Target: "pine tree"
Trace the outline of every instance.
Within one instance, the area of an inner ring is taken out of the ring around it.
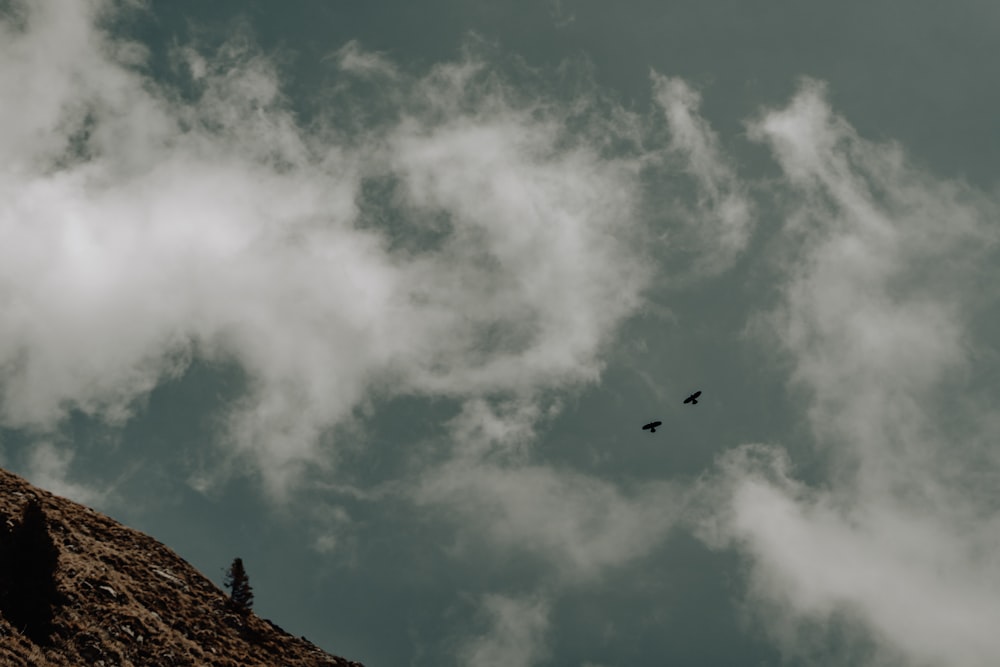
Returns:
[[[242,614],[248,614],[253,604],[253,593],[241,558],[235,558],[226,574],[224,585],[230,590],[230,604],[236,611]]]
[[[53,606],[62,603],[62,597],[56,587],[55,575],[58,564],[59,551],[48,532],[47,520],[40,504],[36,499],[31,499],[23,509],[21,520],[9,533],[4,530],[0,540],[3,552],[0,558],[4,571],[0,583],[0,609],[9,622],[20,630],[36,644],[46,644],[52,630]]]

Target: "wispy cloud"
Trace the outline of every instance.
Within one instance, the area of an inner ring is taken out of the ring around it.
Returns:
[[[476,52],[416,74],[351,42],[327,60],[337,70],[336,107],[307,125],[293,113],[276,66],[243,35],[211,54],[180,46],[172,55],[187,72],[184,93],[147,75],[145,50],[97,27],[117,3],[42,0],[21,5],[22,22],[0,23],[0,309],[0,416],[5,426],[40,435],[27,463],[39,483],[86,501],[97,497],[69,480],[72,454],[47,440],[73,409],[119,426],[132,417],[158,383],[183,374],[195,359],[235,364],[247,377],[246,394],[231,408],[217,442],[222,462],[251,465],[275,498],[287,495],[305,468],[336,465],[337,434],[367,402],[400,394],[451,399],[461,412],[446,428],[443,456],[384,487],[500,555],[528,555],[548,578],[544,597],[497,593],[481,599],[489,631],[463,645],[464,665],[533,664],[544,661],[551,606],[559,594],[651,553],[692,508],[684,488],[665,482],[625,484],[538,459],[532,448],[564,393],[598,380],[608,346],[664,270],[655,266],[644,216],[660,200],[667,245],[700,277],[724,271],[748,248],[761,195],[786,219],[774,255],[783,280],[779,302],[759,322],[790,360],[792,385],[809,396],[812,442],[833,464],[821,487],[798,480],[792,459],[776,445],[750,445],[726,455],[703,485],[702,537],[719,548],[735,548],[751,562],[749,606],[767,612],[760,621],[795,656],[813,650],[800,642],[841,618],[883,657],[915,663],[986,665],[1000,650],[994,629],[1000,617],[995,387],[983,387],[975,366],[996,348],[977,328],[992,303],[998,208],[992,196],[917,169],[898,146],[868,142],[830,109],[819,83],[807,82],[786,108],[767,111],[748,125],[750,138],[770,148],[782,177],[750,188],[699,111],[700,96],[687,82],[654,74],[651,85],[667,138],[659,145],[651,122],[585,90],[571,100],[512,82]],[[346,508],[317,511],[328,531],[313,546],[350,560],[357,547]],[[222,464],[199,481],[207,487],[232,471]],[[342,495],[368,499],[380,494],[344,485]],[[966,398],[961,389],[976,383],[985,399]],[[360,94],[374,80],[379,96]],[[645,200],[661,184],[667,196]]]
[[[458,650],[457,655],[461,664],[471,667],[528,667],[541,663],[547,653],[545,638],[549,623],[549,604],[545,599],[531,596],[512,596],[497,594],[489,594],[482,597],[480,612],[488,626],[487,632],[466,641]]]
[[[754,226],[754,205],[743,179],[739,177],[731,160],[723,150],[717,135],[705,119],[700,116],[701,95],[683,79],[664,76],[654,71],[651,75],[654,99],[666,120],[670,138],[666,153],[672,167],[690,176],[694,183],[692,202],[687,210],[676,201],[665,215],[682,217],[683,225],[674,225],[676,238],[669,237],[672,243],[695,253],[696,259],[688,269],[699,274],[714,274],[728,268],[747,245]]]
[[[110,489],[100,489],[82,482],[73,480],[70,468],[75,455],[71,448],[59,447],[48,441],[35,442],[26,456],[27,474],[34,484],[51,492],[94,507],[99,506],[105,502],[111,493]]]
[[[6,27],[1,84],[5,99],[2,143],[9,158],[2,177],[0,292],[5,312],[2,326],[3,419],[9,426],[52,429],[71,408],[122,423],[159,381],[182,373],[195,356],[238,363],[250,378],[249,392],[226,423],[228,449],[253,462],[278,496],[307,462],[322,464],[321,438],[372,391],[458,396],[527,392],[593,380],[601,369],[600,352],[617,325],[636,308],[652,269],[629,245],[636,219],[637,158],[607,159],[590,142],[591,133],[568,134],[561,120],[581,106],[520,96],[476,59],[436,67],[421,78],[399,76],[384,59],[352,45],[339,53],[343,77],[386,75],[396,113],[352,124],[350,138],[338,132],[335,114],[312,130],[298,124],[283,96],[275,68],[242,36],[213,55],[180,48],[174,54],[190,70],[193,102],[144,76],[141,58],[94,25],[107,4],[49,1],[26,5],[23,28]]]
[[[501,555],[519,553],[539,557],[547,570],[546,579],[553,588],[591,581],[607,570],[646,555],[662,541],[682,516],[685,497],[680,487],[666,482],[638,483],[627,490],[603,479],[573,470],[533,462],[527,446],[533,441],[532,425],[539,420],[532,407],[490,406],[481,402],[467,407],[451,424],[456,453],[447,463],[427,471],[412,494],[417,503],[449,509],[441,515],[455,518],[464,536],[474,536],[490,544],[490,551]]]
[[[306,465],[328,466],[332,430],[370,397],[406,393],[472,400],[502,394],[522,397],[596,381],[603,367],[602,355],[621,323],[638,310],[655,273],[644,220],[644,173],[662,150],[643,146],[644,120],[584,85],[568,99],[550,95],[526,67],[517,86],[470,48],[463,59],[414,75],[352,42],[328,59],[337,70],[333,109],[307,124],[300,122],[283,93],[277,68],[243,32],[212,53],[179,44],[169,54],[183,75],[184,92],[148,76],[144,49],[99,28],[120,5],[49,0],[22,5],[23,22],[4,24],[0,86],[5,99],[0,142],[8,158],[1,174],[0,251],[2,418],[8,426],[50,431],[73,409],[119,425],[129,419],[159,382],[183,374],[195,358],[239,365],[248,380],[247,392],[225,421],[223,457],[212,473],[224,477],[236,461],[250,462],[279,497]],[[706,263],[728,263],[745,242],[748,220],[738,180],[721,156],[716,137],[697,113],[698,96],[679,80],[657,77],[654,84],[671,130],[671,148],[699,186],[698,233]],[[351,82],[380,80],[377,95],[362,98]]]
[[[807,81],[788,107],[766,112],[750,126],[751,136],[769,146],[783,169],[788,273],[781,303],[768,317],[772,333],[792,361],[792,384],[809,396],[814,443],[828,455],[833,466],[822,488],[797,482],[789,457],[780,449],[756,444],[730,453],[721,460],[721,512],[706,522],[704,535],[711,543],[733,545],[752,562],[750,607],[759,609],[761,622],[799,658],[814,649],[802,637],[818,638],[826,652],[839,650],[829,641],[836,618],[849,619],[848,628],[876,648],[862,661],[900,660],[906,664],[989,665],[1000,652],[994,627],[1000,619],[1000,579],[997,575],[997,502],[993,487],[1000,471],[996,450],[982,445],[984,432],[995,442],[996,428],[965,397],[973,361],[993,344],[979,336],[975,324],[984,305],[976,286],[995,282],[995,268],[987,261],[998,236],[996,202],[960,183],[937,178],[911,165],[899,147],[868,142],[831,111],[819,84]]]

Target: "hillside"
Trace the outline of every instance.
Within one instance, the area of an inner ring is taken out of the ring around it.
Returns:
[[[47,640],[30,631],[24,634],[14,628],[6,616],[0,616],[0,665],[177,667],[182,666],[337,666],[362,667],[359,663],[332,656],[303,639],[292,636],[274,624],[251,613],[244,617],[229,610],[226,593],[164,545],[89,508],[34,487],[16,475],[0,469],[0,522],[6,519],[8,531],[17,526],[25,506],[34,498],[40,504],[59,557],[55,573],[56,603]],[[10,604],[12,583],[0,589],[0,604]]]

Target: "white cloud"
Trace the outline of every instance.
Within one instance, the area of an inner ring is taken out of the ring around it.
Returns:
[[[448,507],[446,515],[457,520],[464,537],[475,536],[488,542],[491,552],[499,554],[521,553],[539,557],[553,574],[546,578],[553,587],[589,582],[611,568],[620,566],[645,555],[662,542],[683,514],[684,496],[679,487],[665,482],[637,483],[628,488],[571,469],[533,463],[524,445],[534,437],[529,426],[539,419],[534,414],[513,408],[498,411],[481,403],[467,407],[452,425],[458,454],[440,467],[427,472],[413,495],[418,503]]]
[[[541,663],[547,656],[545,638],[549,623],[549,603],[543,598],[528,596],[510,596],[498,594],[487,594],[481,599],[481,611],[489,626],[489,631],[464,643],[458,650],[459,664],[471,667],[530,667]]]
[[[27,475],[35,485],[53,493],[92,507],[99,505],[108,499],[108,490],[97,489],[82,483],[71,481],[69,470],[75,455],[70,449],[57,447],[50,442],[41,441],[34,444],[27,456]]]
[[[562,29],[574,23],[576,19],[576,12],[568,11],[563,5],[562,0],[548,0],[549,12],[553,24],[556,29]]]
[[[340,69],[344,72],[366,77],[380,77],[395,78],[399,76],[398,67],[383,54],[371,52],[363,49],[359,42],[352,40],[336,51],[333,57],[338,61]]]
[[[417,498],[423,503],[447,503],[453,513],[463,519],[462,528],[465,534],[479,533],[494,547],[506,552],[527,553],[542,557],[548,566],[557,572],[556,577],[569,583],[594,578],[608,568],[622,565],[645,555],[662,542],[680,516],[679,495],[674,487],[666,483],[639,485],[635,489],[625,490],[597,477],[544,465],[507,466],[502,464],[461,462],[448,464],[427,478]]]
[[[747,245],[754,226],[754,206],[744,184],[723,152],[716,134],[699,112],[702,96],[681,78],[663,76],[653,71],[651,76],[655,101],[665,116],[670,136],[668,153],[694,181],[696,194],[693,208],[686,215],[684,234],[670,240],[674,244],[682,244],[688,235],[693,241],[687,242],[698,254],[692,270],[707,274],[717,273],[729,267]],[[677,215],[682,209],[675,203],[671,214]]]
[[[516,91],[475,56],[410,78],[385,58],[349,44],[334,57],[345,77],[379,78],[392,112],[338,120],[362,105],[339,107],[314,130],[301,127],[282,94],[278,72],[241,37],[214,55],[179,48],[197,95],[190,102],[144,75],[144,50],[94,27],[114,3],[41,0],[23,4],[25,26],[0,25],[0,377],[0,416],[5,426],[46,432],[74,408],[121,424],[160,381],[182,373],[196,356],[239,364],[251,384],[227,422],[226,451],[254,464],[275,496],[285,493],[305,465],[331,465],[328,435],[374,392],[442,395],[463,400],[451,459],[420,477],[414,498],[429,506],[446,508],[492,546],[545,558],[570,586],[648,553],[661,542],[683,509],[683,494],[663,482],[626,487],[533,460],[528,447],[549,412],[539,395],[596,380],[603,352],[619,325],[638,309],[654,272],[640,241],[640,178],[651,154],[606,155],[617,131],[625,144],[635,143],[636,119],[621,111]],[[751,598],[779,611],[769,623],[774,633],[846,613],[867,627],[873,639],[914,663],[985,664],[1000,652],[993,628],[1000,619],[996,482],[999,477],[993,410],[955,394],[990,350],[973,326],[996,278],[984,255],[996,242],[998,207],[988,196],[915,170],[897,146],[868,143],[830,110],[818,85],[809,81],[786,109],[767,112],[749,126],[750,137],[769,145],[784,174],[788,282],[766,324],[792,360],[794,385],[809,393],[814,440],[835,462],[825,488],[807,488],[774,449],[758,446],[729,454],[710,490],[721,511],[702,527],[707,541],[739,548],[752,561]],[[671,133],[668,154],[696,184],[695,204],[684,214],[702,273],[722,270],[748,245],[755,207],[709,125],[698,115],[700,96],[683,81],[653,75],[654,93]],[[464,648],[471,665],[530,664],[543,659],[549,604],[537,598],[490,596],[483,601],[494,631]],[[93,491],[66,481],[73,454],[40,440],[28,462],[36,483],[93,502]],[[319,550],[349,551],[349,515],[333,513],[331,536],[316,541]]]
[[[469,366],[476,375],[491,370],[490,378],[510,376],[517,398],[506,400],[468,399],[450,427],[455,446],[451,460],[424,473],[414,493],[415,501],[441,510],[459,526],[461,545],[472,536],[485,542],[495,554],[531,554],[557,573],[551,578],[561,586],[585,583],[645,555],[661,544],[682,513],[685,496],[679,486],[663,483],[620,485],[572,469],[540,464],[532,455],[532,446],[550,410],[532,392],[539,371],[551,374],[557,364],[570,372],[564,385],[584,376],[583,351],[599,346],[590,317],[620,319],[639,305],[632,300],[615,303],[614,279],[603,270],[620,272],[628,259],[583,267],[575,258],[583,248],[601,246],[628,228],[622,217],[638,198],[630,179],[622,180],[618,197],[565,174],[578,174],[575,163],[626,165],[620,161],[598,162],[591,146],[570,152],[540,168],[503,170],[509,178],[482,178],[499,164],[511,163],[511,150],[544,155],[552,150],[544,138],[557,134],[554,128],[505,119],[506,127],[480,122],[409,142],[398,154],[405,165],[423,165],[409,181],[409,194],[419,206],[436,205],[476,219],[483,232],[492,236],[503,262],[516,266],[517,280],[538,297],[509,302],[519,308],[527,304],[546,313],[535,322],[553,335],[541,337],[552,346],[540,357],[499,358],[504,370]],[[752,221],[744,187],[722,154],[716,136],[697,112],[698,96],[680,80],[654,76],[655,91],[668,119],[674,161],[661,162],[662,155],[649,153],[629,169],[653,165],[659,178],[676,179],[676,168],[693,176],[699,199],[688,223],[697,237],[696,260],[703,274],[723,270],[746,245]],[[534,202],[543,186],[571,193],[583,208],[549,219],[547,225],[503,225],[502,219],[533,221],[543,212]],[[566,254],[547,252],[545,261],[540,254],[555,233]],[[475,76],[474,70],[449,71],[446,81],[464,81]],[[481,304],[466,302],[460,312],[478,314]],[[633,139],[634,122],[621,122],[623,135]],[[569,224],[578,217],[594,216],[594,223],[583,226]],[[585,307],[588,302],[608,303],[608,309],[599,312]],[[505,337],[510,340],[526,333],[514,331]],[[448,358],[463,358],[457,349]],[[599,365],[590,367],[595,379]],[[573,289],[556,292],[565,284]]]
[[[594,380],[601,369],[600,352],[620,322],[637,308],[650,268],[632,246],[638,161],[604,159],[584,132],[569,137],[560,120],[572,111],[551,100],[520,99],[476,61],[436,67],[421,80],[396,76],[387,97],[402,111],[399,122],[372,121],[360,136],[337,133],[335,115],[318,135],[300,128],[283,98],[275,69],[240,36],[216,54],[200,55],[182,47],[174,54],[191,69],[198,97],[190,103],[145,77],[134,48],[122,63],[120,42],[95,28],[96,15],[112,5],[48,0],[28,5],[24,31],[7,28],[0,63],[0,88],[5,100],[0,138],[8,166],[0,173],[0,235],[2,414],[6,425],[50,430],[72,408],[121,423],[160,380],[183,372],[195,355],[240,364],[251,381],[248,396],[232,413],[225,441],[260,470],[271,491],[280,496],[304,465],[327,463],[319,442],[373,389],[454,396],[519,393]],[[378,202],[407,236],[426,233],[435,238],[423,247],[398,247],[388,226],[366,218],[364,183],[390,183],[393,191]],[[352,47],[340,53],[350,76],[385,71],[385,60]]]
[[[353,566],[358,566],[358,548],[357,539],[353,530],[353,519],[344,507],[336,505],[315,505],[312,510],[311,522],[315,527],[312,548],[316,551],[332,558],[334,557]]]
[[[912,167],[897,147],[866,142],[830,110],[819,85],[808,81],[786,109],[767,112],[751,126],[751,136],[770,145],[786,177],[785,200],[792,202],[786,236],[789,275],[781,303],[767,322],[792,361],[793,385],[811,398],[809,417],[816,443],[829,457],[833,466],[822,488],[796,482],[788,457],[775,447],[748,446],[723,457],[720,478],[709,486],[722,510],[703,525],[703,535],[711,544],[735,546],[751,560],[750,606],[761,611],[761,622],[801,659],[803,627],[827,627],[837,618],[850,618],[882,652],[869,660],[901,660],[906,664],[989,665],[1000,652],[995,628],[1000,619],[998,504],[993,489],[981,479],[1000,479],[998,460],[979,444],[985,433],[996,441],[995,420],[984,420],[964,397],[972,361],[992,344],[979,338],[973,325],[983,303],[976,286],[996,281],[985,252],[996,244],[997,204],[960,183],[941,180]]]

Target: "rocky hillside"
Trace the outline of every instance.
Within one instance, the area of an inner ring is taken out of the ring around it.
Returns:
[[[4,572],[0,573],[0,665],[119,666],[327,666],[362,666],[328,654],[304,639],[294,637],[264,618],[232,611],[225,593],[171,550],[150,537],[83,506],[37,488],[13,474],[0,469],[0,525],[0,559]],[[25,516],[25,508],[35,499],[44,514],[44,522],[52,541],[29,530],[32,518]],[[42,558],[23,545],[43,541]],[[46,560],[56,565],[44,573]]]

